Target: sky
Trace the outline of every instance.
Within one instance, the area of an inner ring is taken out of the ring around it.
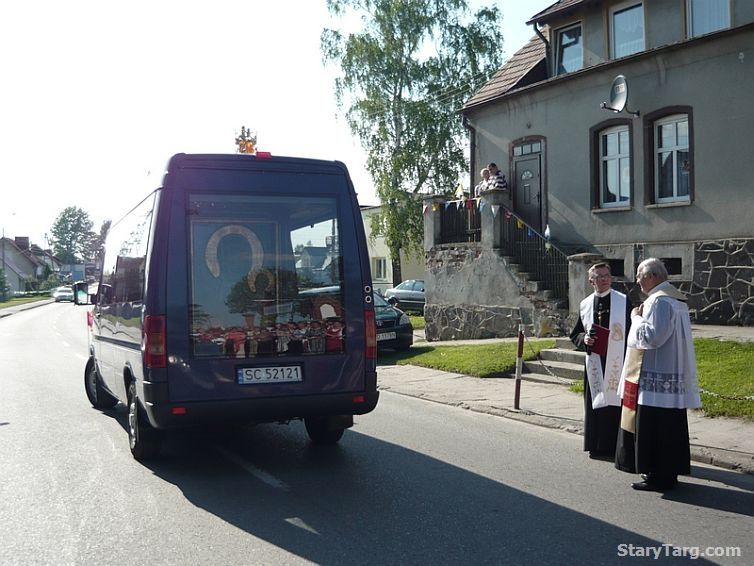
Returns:
[[[323,27],[339,28],[342,23],[329,17],[324,0],[181,0],[135,0],[117,3],[112,0],[40,0],[33,2],[4,2],[0,8],[0,227],[7,237],[26,236],[42,247],[48,247],[45,238],[59,213],[70,205],[87,211],[97,232],[104,219],[117,219],[160,184],[168,160],[175,152],[232,153],[242,125],[257,131],[259,149],[280,155],[339,160],[347,165],[362,204],[379,204],[365,166],[365,154],[336,107],[333,85],[336,69],[323,67],[318,40]],[[496,0],[503,15],[504,57],[508,58],[534,34],[525,22],[555,0]],[[492,4],[494,0],[471,0],[470,5]]]

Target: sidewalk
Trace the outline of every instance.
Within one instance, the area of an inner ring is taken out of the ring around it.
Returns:
[[[0,308],[0,318],[3,318],[9,316],[18,312],[38,307],[54,302],[54,299],[50,298],[51,299],[44,299],[11,307]]]
[[[525,380],[521,382],[519,410],[514,409],[515,378],[484,379],[408,365],[396,366],[378,366],[378,384],[382,390],[504,417],[579,434],[583,433],[583,397],[568,390],[567,385],[542,383]],[[754,424],[739,419],[705,418],[699,410],[689,410],[688,415],[692,460],[698,461],[754,475]],[[693,325],[694,336],[743,341],[754,341],[754,327],[697,326]],[[424,342],[423,331],[417,331],[416,344],[440,345],[466,343],[490,343],[490,340],[451,342]]]

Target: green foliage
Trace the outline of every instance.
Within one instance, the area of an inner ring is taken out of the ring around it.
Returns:
[[[425,329],[425,320],[423,316],[409,315],[410,322],[415,330],[421,329]]]
[[[354,13],[362,16],[363,29],[355,34],[327,28],[321,33],[321,50],[324,62],[339,64],[340,74],[335,81],[335,91],[340,107],[348,106],[345,115],[352,132],[358,136],[367,154],[367,165],[384,208],[372,218],[372,233],[384,236],[395,266],[401,248],[412,254],[421,252],[423,239],[422,202],[415,196],[421,193],[451,194],[457,186],[459,178],[468,168],[464,153],[466,133],[456,113],[470,93],[481,85],[500,66],[502,51],[499,9],[482,7],[471,17],[466,0],[328,0],[328,10],[336,17]]]
[[[97,236],[92,230],[93,224],[87,212],[80,208],[71,206],[64,209],[57,217],[50,231],[53,251],[60,261],[65,264],[75,264],[94,259],[95,251],[94,247]]]
[[[0,267],[0,301],[7,301],[10,297],[10,285],[8,284],[4,269]]]
[[[699,383],[701,388],[716,394],[731,397],[750,397],[754,395],[754,343],[745,343],[707,339],[695,339],[695,345]],[[738,417],[754,421],[754,401],[726,399],[702,393],[703,410],[706,416]]]
[[[49,299],[49,296],[46,294],[43,295],[35,294],[34,295],[20,296],[11,298],[7,301],[2,303],[1,309],[7,308],[37,301]]]
[[[393,361],[398,364],[409,364],[484,378],[501,377],[505,375],[510,375],[514,372],[517,354],[517,341],[497,342],[491,344],[446,346],[414,346],[408,351],[395,356]],[[525,359],[533,359],[540,350],[554,347],[554,340],[545,339],[543,340],[530,340],[525,351]]]
[[[41,290],[48,290],[53,289],[64,284],[58,275],[54,273],[50,273],[48,277],[40,283],[39,288]]]

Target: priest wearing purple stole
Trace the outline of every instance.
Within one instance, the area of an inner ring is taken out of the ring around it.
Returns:
[[[617,468],[626,472],[642,474],[643,481],[631,484],[634,489],[644,491],[663,491],[673,488],[677,483],[677,475],[690,474],[690,454],[687,409],[701,406],[697,377],[695,354],[688,309],[685,303],[686,297],[667,281],[668,275],[664,265],[659,259],[651,258],[640,263],[637,269],[637,281],[647,299],[631,312],[631,327],[628,334],[628,347],[619,390],[623,400],[622,415],[615,462]]]
[[[612,279],[610,266],[606,263],[597,263],[588,270],[589,282],[595,291],[580,303],[579,318],[570,336],[571,340],[578,349],[586,351],[584,379],[584,450],[589,452],[591,458],[612,460],[614,457],[619,426],[621,400],[617,392],[623,363],[631,304],[625,295],[611,289]]]

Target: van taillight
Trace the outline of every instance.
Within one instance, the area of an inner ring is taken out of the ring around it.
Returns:
[[[375,314],[374,310],[364,310],[365,330],[365,357],[368,359],[376,359],[377,355],[376,325],[375,322]]]
[[[161,315],[146,315],[144,321],[143,342],[142,346],[145,364],[147,368],[166,368],[166,323],[165,316]]]

